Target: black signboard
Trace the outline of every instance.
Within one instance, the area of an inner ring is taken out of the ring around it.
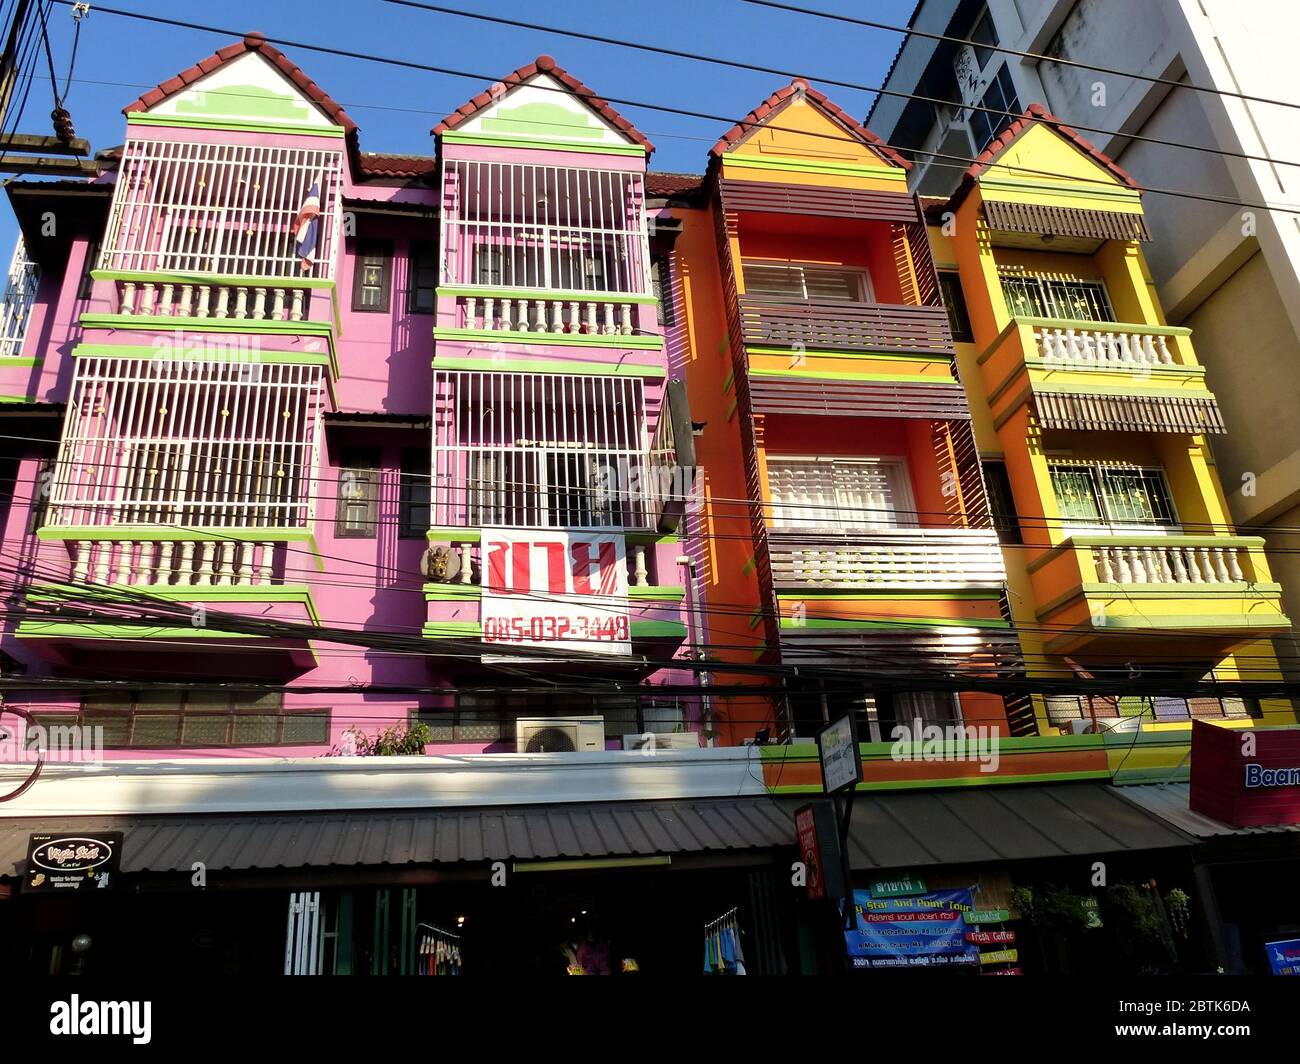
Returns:
[[[74,891],[113,889],[119,876],[120,856],[123,837],[122,832],[104,832],[96,831],[81,833],[72,831],[58,834],[34,834],[30,836],[23,885],[23,892]]]

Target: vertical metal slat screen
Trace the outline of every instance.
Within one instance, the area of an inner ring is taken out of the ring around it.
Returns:
[[[30,312],[35,299],[40,276],[39,266],[27,256],[23,236],[18,236],[8,273],[2,303],[0,303],[0,357],[21,355],[30,317]]]
[[[55,473],[50,509],[51,524],[102,526],[140,524],[192,527],[291,528],[309,524],[323,381],[321,366],[193,360],[135,359],[92,356],[80,358]]]
[[[643,528],[649,526],[647,488],[649,484],[643,384],[640,378],[462,371],[435,371],[432,460],[433,525],[465,527],[493,526],[575,528]]]
[[[338,234],[342,155],[338,150],[129,139],[126,144],[99,264],[100,269],[228,276],[332,278]],[[305,275],[295,248],[297,217],[314,185],[320,190],[321,226],[313,268]]]

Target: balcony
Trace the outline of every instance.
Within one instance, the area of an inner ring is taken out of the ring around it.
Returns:
[[[31,613],[20,622],[16,635],[34,642],[50,658],[68,664],[97,660],[129,661],[149,672],[175,667],[193,668],[194,655],[219,657],[223,668],[283,676],[310,666],[315,661],[302,629],[320,623],[307,583],[292,578],[309,567],[301,558],[310,535],[306,531],[271,529],[171,530],[154,526],[68,529],[48,526],[37,532],[44,552],[42,570],[52,573],[62,552],[67,576],[33,583],[27,597]],[[276,621],[291,627],[277,631]]]
[[[841,590],[888,593],[895,591],[950,588],[1000,589],[1006,578],[1001,551],[995,532],[981,530],[910,528],[874,531],[831,533],[771,530],[768,535],[773,580],[778,591]]]
[[[1086,653],[1127,657],[1157,657],[1166,652],[1181,661],[1200,653],[1220,658],[1241,645],[1285,631],[1291,623],[1282,611],[1279,585],[1273,582],[1260,536],[1110,535],[1076,535],[1037,556],[1029,565],[1037,601],[1044,603],[1037,618],[1057,634],[1047,641],[1049,653]],[[1144,636],[1137,647],[1131,637],[1140,633]]]
[[[1095,321],[1069,321],[1021,316],[1013,320],[980,359],[998,424],[1003,423],[1029,394],[1042,427],[1089,431],[1150,431],[1184,433],[1222,433],[1224,429],[1216,399],[1207,388],[1204,369],[1196,362],[1189,329]]]
[[[654,330],[654,297],[623,293],[534,289],[451,287],[440,290],[440,295],[448,298],[440,310],[438,334],[441,339],[469,338],[485,332],[495,334],[496,339],[526,339],[545,344],[592,344],[625,347],[661,347],[663,341]]]
[[[946,311],[943,307],[818,301],[783,301],[741,295],[738,305],[745,345],[750,348],[793,349],[810,353],[819,350],[876,354],[929,355],[941,360],[950,360],[955,353]]]

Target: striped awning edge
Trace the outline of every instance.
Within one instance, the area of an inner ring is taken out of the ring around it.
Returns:
[[[748,384],[753,412],[761,414],[797,414],[831,416],[910,418],[933,420],[969,420],[971,416],[963,388],[957,383],[876,382],[861,380],[845,381],[795,377],[752,376]]]
[[[1043,392],[1035,392],[1034,401],[1039,423],[1043,428],[1056,429],[1115,431],[1152,431],[1197,434],[1222,434],[1227,431],[1217,401],[1211,397],[1138,396]]]
[[[1142,214],[1100,210],[986,200],[984,204],[985,216],[990,228],[999,231],[1090,238],[1101,240],[1148,241],[1150,236]]]

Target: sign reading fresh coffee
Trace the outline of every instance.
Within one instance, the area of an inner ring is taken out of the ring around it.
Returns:
[[[92,832],[80,834],[70,832],[65,834],[34,834],[30,836],[23,885],[24,892],[73,891],[96,889],[111,889],[118,877],[123,836],[121,832]]]

